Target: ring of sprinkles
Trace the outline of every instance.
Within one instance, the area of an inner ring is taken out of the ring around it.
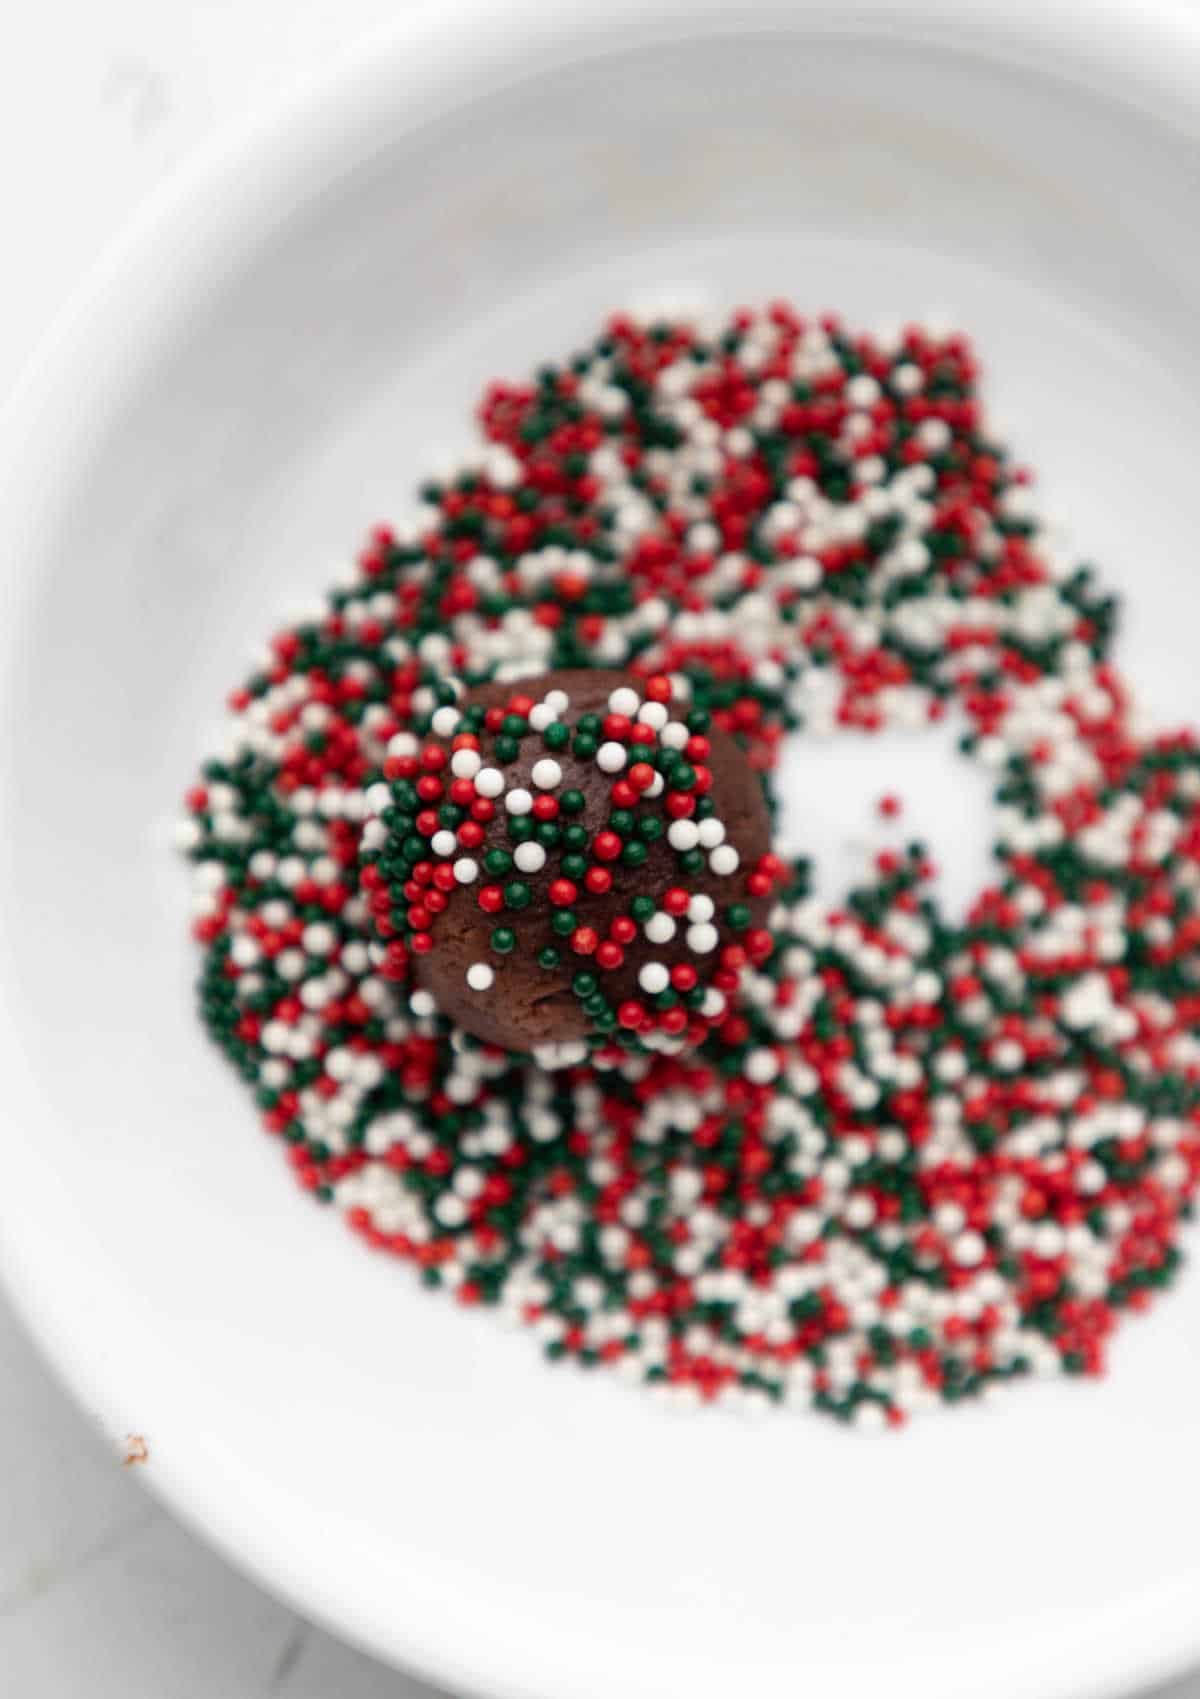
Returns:
[[[872,1426],[1030,1374],[1099,1372],[1117,1319],[1172,1281],[1200,1167],[1200,754],[1191,732],[1147,732],[1112,657],[1116,604],[1090,572],[1058,561],[1030,507],[1028,477],[984,427],[970,343],[920,327],[873,336],[777,304],[712,325],[614,318],[592,345],[526,384],[494,384],[482,400],[480,453],[450,480],[425,485],[412,527],[377,531],[318,613],[275,637],[265,662],[232,697],[231,743],[189,793],[183,843],[196,865],[201,1014],[248,1084],[304,1187],[342,1211],[354,1232],[468,1304],[489,1303],[531,1327],[549,1356],[611,1366],[687,1400],[734,1396],[751,1408],[786,1399]],[[920,726],[952,714],[994,787],[995,865],[962,921],[946,916],[922,845],[887,851],[838,909],[815,900],[803,863],[779,870],[770,921],[773,950],[747,962],[700,1044],[679,1052],[568,1053],[553,1070],[473,1041],[377,959],[426,930],[384,943],[373,932],[368,880],[379,785],[413,781],[393,766],[459,731],[456,702],[472,686],[587,665],[629,671],[651,702],[665,677],[767,777],[786,733]]]

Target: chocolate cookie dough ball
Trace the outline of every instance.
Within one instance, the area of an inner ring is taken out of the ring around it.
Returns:
[[[723,1018],[743,967],[770,954],[771,936],[762,928],[780,865],[770,853],[769,819],[760,781],[732,737],[710,728],[707,714],[674,697],[671,680],[580,669],[476,688],[436,714],[430,739],[388,759],[384,782],[371,787],[363,848],[363,880],[386,974],[416,985],[415,1007],[433,1007],[482,1041],[559,1065],[607,1048],[675,1050],[696,1041]]]

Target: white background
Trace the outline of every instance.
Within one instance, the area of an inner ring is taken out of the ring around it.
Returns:
[[[244,1699],[275,1693],[306,1699],[435,1699],[432,1690],[388,1670],[310,1626],[237,1575],[162,1512],[52,1381],[0,1298],[0,1691],[14,1699]],[[210,133],[280,89],[324,70],[348,45],[420,0],[50,0],[33,0],[0,57],[0,203],[5,217],[0,348],[0,398],[7,397],[27,356],[111,234],[175,164]],[[1154,1699],[1200,1699],[1200,1676],[1158,1692]]]

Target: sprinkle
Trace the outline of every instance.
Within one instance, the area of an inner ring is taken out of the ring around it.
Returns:
[[[766,1049],[756,1049],[749,1052],[744,1061],[744,1073],[753,1084],[764,1085],[769,1083],[777,1077],[779,1070],[779,1062],[773,1051]],[[870,1225],[869,1220],[861,1225]],[[871,1220],[875,1216],[872,1211]]]
[[[466,973],[466,982],[473,991],[486,991],[493,985],[495,977],[494,970],[485,962],[476,962],[469,966]]]
[[[627,758],[627,751],[621,743],[614,741],[609,741],[600,745],[595,757],[596,763],[603,772],[611,774],[621,771],[625,766]]]
[[[474,778],[475,791],[482,797],[489,799],[494,799],[500,796],[504,790],[504,780],[502,772],[494,768],[484,768],[477,771]]]
[[[533,798],[530,792],[522,787],[517,787],[507,792],[505,796],[505,806],[508,813],[515,816],[523,816],[528,814],[533,806]]]
[[[545,849],[539,843],[527,841],[518,845],[513,853],[513,859],[516,866],[521,872],[530,874],[538,872],[545,866],[547,858]]]
[[[708,858],[708,864],[713,873],[723,877],[733,874],[739,866],[739,856],[737,851],[732,845],[722,844],[711,852]]]
[[[552,790],[562,782],[563,773],[560,764],[551,758],[543,758],[534,763],[531,773],[532,783],[541,790]]]

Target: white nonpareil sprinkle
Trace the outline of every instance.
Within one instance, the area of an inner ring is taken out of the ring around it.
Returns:
[[[544,847],[530,839],[517,845],[513,853],[514,864],[519,871],[530,874],[540,871],[545,865],[547,857]]]
[[[627,687],[618,687],[608,697],[608,708],[611,713],[633,719],[638,713],[642,700],[634,689]]]
[[[451,757],[450,765],[452,774],[457,778],[474,779],[479,772],[482,764],[478,750],[464,748],[455,751]]]
[[[672,822],[667,832],[668,844],[682,854],[696,847],[700,841],[699,828],[691,819],[680,819]]]
[[[620,771],[626,766],[627,754],[624,745],[615,741],[608,741],[600,745],[595,757],[596,765],[605,773],[612,774]]]
[[[563,775],[561,766],[556,760],[549,758],[542,758],[534,763],[531,773],[531,778],[534,785],[541,790],[552,790],[562,782]]]

